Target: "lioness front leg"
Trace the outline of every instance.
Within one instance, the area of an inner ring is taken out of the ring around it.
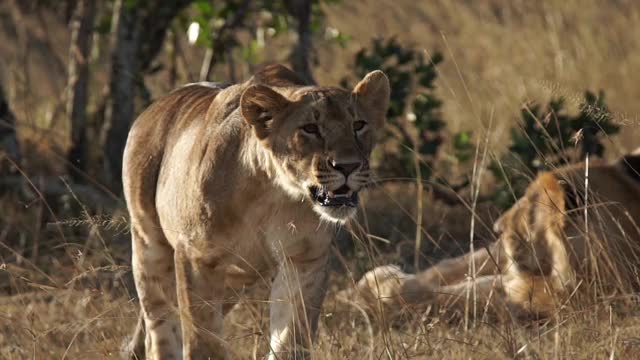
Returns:
[[[228,359],[229,357],[226,344],[222,336],[223,325],[224,279],[224,271],[211,262],[201,258],[192,256],[185,251],[184,245],[180,244],[176,247],[175,260],[178,300],[183,342],[183,351],[184,359]]]
[[[270,328],[271,336],[270,345],[271,349],[269,360],[282,359],[305,359],[310,349],[316,333],[321,306],[325,295],[328,278],[327,261],[328,257],[326,253],[321,256],[310,260],[291,258],[281,265],[272,287],[270,298]]]
[[[431,298],[439,293],[439,289],[448,286],[454,286],[467,283],[467,278],[469,275],[471,261],[475,262],[476,270],[475,277],[495,275],[499,273],[506,262],[506,257],[502,253],[501,243],[497,240],[486,248],[482,248],[473,252],[455,258],[443,260],[424,271],[408,279],[403,284],[400,290],[400,294],[404,300],[410,303],[419,303]]]
[[[380,266],[366,273],[357,284],[357,297],[373,309],[378,309],[381,305],[396,308],[401,304],[441,303],[441,299],[448,299],[452,297],[447,293],[460,286],[465,287],[468,282],[468,275],[470,271],[470,264],[473,260],[476,265],[475,277],[491,276],[499,273],[507,258],[499,253],[502,251],[500,243],[496,242],[487,248],[483,248],[472,253],[468,253],[459,257],[443,260],[422,272],[413,275],[404,273],[397,266]]]

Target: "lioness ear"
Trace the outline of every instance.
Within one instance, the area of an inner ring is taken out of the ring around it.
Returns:
[[[368,110],[373,117],[375,117],[369,121],[380,122],[375,125],[382,126],[384,122],[388,108],[390,99],[390,87],[388,78],[382,71],[377,70],[367,74],[355,87],[352,93],[355,97],[357,102],[361,104],[364,108]]]
[[[252,85],[243,92],[240,102],[241,113],[245,120],[253,127],[258,138],[263,139],[269,135],[272,125],[273,119],[277,114],[285,109],[291,103],[285,97],[267,86],[261,85]]]
[[[513,227],[517,223],[526,223],[530,231],[534,231],[537,229],[558,229],[564,225],[564,218],[567,207],[567,195],[560,182],[552,172],[542,172],[536,178],[528,187],[524,195],[495,221],[493,227],[494,232],[499,233],[504,232],[507,226]]]

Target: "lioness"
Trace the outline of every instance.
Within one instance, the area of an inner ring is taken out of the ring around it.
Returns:
[[[129,134],[124,156],[123,180],[125,196],[130,215],[133,253],[132,266],[144,320],[146,357],[156,359],[191,359],[228,358],[230,349],[222,336],[223,318],[243,287],[268,278],[271,269],[278,268],[270,296],[270,359],[299,356],[309,347],[317,326],[317,320],[325,292],[327,252],[335,229],[322,222],[343,223],[356,212],[358,192],[366,186],[370,178],[369,157],[377,135],[383,128],[390,95],[389,80],[380,70],[369,73],[350,91],[332,87],[307,86],[291,71],[279,64],[264,68],[245,83],[220,88],[209,83],[195,84],[181,88],[158,100],[139,116]]]
[[[486,248],[452,259],[447,259],[416,275],[405,274],[394,266],[381,266],[367,273],[357,284],[358,297],[374,309],[382,305],[386,310],[397,311],[405,304],[431,304],[448,307],[458,305],[470,309],[468,300],[475,300],[481,310],[493,300],[499,300],[519,316],[547,316],[570,303],[569,299],[579,299],[580,289],[589,289],[588,294],[601,298],[616,294],[629,294],[640,288],[640,169],[640,149],[612,164],[593,164],[586,170],[584,164],[565,166],[550,172],[543,172],[530,184],[522,198],[496,221],[493,229],[500,234],[498,240]]]

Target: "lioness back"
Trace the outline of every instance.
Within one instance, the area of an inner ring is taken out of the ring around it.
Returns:
[[[123,184],[125,197],[130,209],[143,209],[148,212],[155,213],[155,199],[157,183],[161,166],[171,133],[178,133],[198,118],[203,119],[214,98],[222,90],[198,85],[183,87],[156,101],[139,116],[130,130],[123,162]]]

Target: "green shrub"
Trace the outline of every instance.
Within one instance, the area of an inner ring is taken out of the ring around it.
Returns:
[[[573,116],[568,113],[564,98],[553,99],[543,108],[540,104],[530,103],[523,106],[520,114],[522,122],[520,127],[512,128],[510,133],[511,143],[507,151],[499,160],[492,163],[490,169],[498,182],[493,198],[500,207],[505,208],[511,206],[518,197],[522,195],[532,177],[539,171],[582,161],[588,156],[602,157],[604,151],[603,136],[619,133],[619,126],[614,123],[610,112],[604,101],[604,92],[600,91],[597,95],[587,90],[579,108],[579,113]]]
[[[355,76],[360,77],[371,71],[379,69],[385,72],[390,80],[391,90],[391,99],[388,114],[388,126],[380,148],[382,153],[374,154],[374,161],[384,156],[385,162],[378,161],[377,168],[382,177],[416,177],[414,154],[418,153],[422,178],[427,179],[431,177],[433,162],[443,142],[445,127],[440,110],[442,103],[434,94],[434,83],[437,77],[436,67],[443,59],[441,54],[436,52],[430,58],[423,51],[403,46],[394,37],[387,40],[378,38],[373,40],[371,48],[359,50],[355,58]],[[343,86],[348,87],[348,81],[344,79]]]

